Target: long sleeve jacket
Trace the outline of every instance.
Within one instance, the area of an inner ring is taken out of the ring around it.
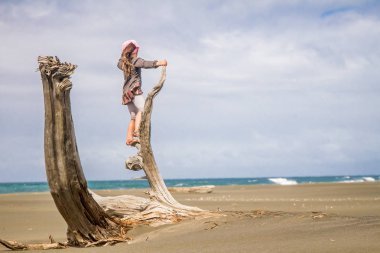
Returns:
[[[132,59],[132,65],[134,66],[131,71],[131,73],[128,77],[124,72],[124,82],[123,89],[122,104],[126,104],[132,101],[135,95],[140,95],[143,93],[141,89],[142,84],[141,69],[141,68],[145,68],[147,69],[152,68],[156,68],[157,66],[157,61],[148,61],[138,57],[139,58],[136,58]],[[117,65],[120,70],[122,70],[122,62],[120,58],[119,61]]]

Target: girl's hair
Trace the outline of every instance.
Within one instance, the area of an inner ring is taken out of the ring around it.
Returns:
[[[136,47],[133,43],[131,43],[122,51],[121,62],[122,62],[121,67],[123,71],[126,76],[130,76],[132,69],[133,65],[132,64],[132,54],[134,51]]]

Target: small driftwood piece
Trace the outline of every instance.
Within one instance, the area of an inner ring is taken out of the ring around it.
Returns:
[[[52,242],[48,243],[30,244],[23,244],[16,241],[7,241],[0,239],[0,244],[1,244],[7,248],[13,250],[39,250],[58,249],[62,249],[67,248],[67,243],[60,243]]]
[[[143,158],[138,154],[131,156],[125,161],[125,165],[127,169],[134,171],[138,171],[143,169]],[[140,145],[137,146],[140,147]]]
[[[212,192],[215,187],[214,185],[206,185],[202,186],[186,187],[170,187],[168,188],[170,192],[175,193],[212,193]]]

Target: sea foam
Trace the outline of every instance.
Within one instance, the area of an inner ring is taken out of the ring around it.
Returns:
[[[375,182],[376,180],[375,178],[371,177],[363,177],[359,178],[353,179],[341,181],[341,183],[353,183],[368,182]]]
[[[293,180],[291,180],[284,178],[269,178],[270,181],[276,184],[283,185],[296,185],[298,184],[297,181]]]

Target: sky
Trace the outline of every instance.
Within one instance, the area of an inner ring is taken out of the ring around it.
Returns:
[[[167,78],[163,89],[155,99],[152,120],[152,146],[160,172],[164,178],[315,176],[326,175],[380,175],[380,1],[350,0],[308,1],[303,0],[229,1],[215,0],[193,1],[82,1],[0,0],[0,182],[46,181],[43,144],[44,116],[42,85],[37,62],[37,56],[51,55],[79,66],[72,77],[71,105],[78,147],[83,169],[88,180],[122,180],[141,176],[142,172],[132,172],[125,169],[124,160],[136,151],[125,145],[126,130],[129,120],[128,108],[121,104],[123,74],[116,66],[123,41],[134,38],[141,45],[139,56],[147,60],[168,59]],[[143,91],[147,94],[160,77],[160,69],[143,69]]]

